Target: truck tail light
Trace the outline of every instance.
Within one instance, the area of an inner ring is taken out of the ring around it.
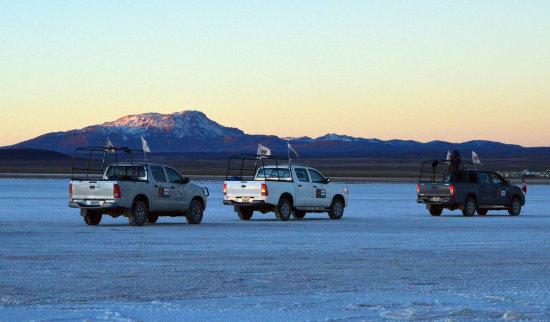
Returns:
[[[72,182],[69,186],[69,198],[72,198],[73,195],[72,190]]]
[[[113,187],[113,194],[114,198],[121,198],[121,190],[119,185],[118,184],[114,184]]]
[[[417,195],[420,196],[420,185],[417,185]]]
[[[224,184],[223,187],[223,195],[226,196],[227,194],[227,184]]]
[[[267,185],[263,183],[261,185],[261,196],[268,196],[268,192]]]
[[[457,194],[456,193],[455,189],[453,185],[451,185],[450,188],[450,196],[453,197]]]

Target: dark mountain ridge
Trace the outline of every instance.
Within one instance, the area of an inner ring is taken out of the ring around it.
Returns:
[[[64,132],[51,132],[6,148],[51,150],[71,155],[76,147],[89,146],[104,146],[108,137],[115,146],[126,146],[132,148],[141,148],[141,136],[145,138],[154,153],[196,154],[227,155],[238,153],[255,153],[259,144],[270,147],[274,154],[287,155],[287,140],[273,135],[250,135],[236,128],[226,127],[208,119],[204,113],[197,111],[184,111],[170,114],[150,113],[125,116],[115,121]],[[411,140],[390,140],[368,139],[330,133],[317,138],[304,137],[288,139],[301,156],[318,157],[401,157],[437,154],[444,158],[448,150],[460,150],[467,159],[471,150],[476,151],[483,159],[483,155],[501,155],[512,156],[529,155],[550,156],[550,148],[542,147],[528,148],[517,145],[478,140],[459,143],[453,143],[436,140],[424,143]]]

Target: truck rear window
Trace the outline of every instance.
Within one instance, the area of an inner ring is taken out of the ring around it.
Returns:
[[[265,169],[262,168],[257,171],[256,179],[260,180],[262,179],[275,180],[277,179],[290,181],[291,180],[290,173],[288,169],[267,168]]]
[[[111,166],[107,168],[105,175],[105,179],[107,180],[130,181],[147,180],[146,173],[144,167],[140,166]]]
[[[477,179],[476,172],[472,171],[466,171],[468,170],[464,171],[460,171],[456,173],[448,172],[446,176],[445,177],[444,181],[448,183],[454,182],[469,183],[477,183]]]

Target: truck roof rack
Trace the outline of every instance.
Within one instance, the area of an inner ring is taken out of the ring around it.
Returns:
[[[445,159],[434,159],[428,160],[422,162],[421,170],[419,178],[419,182],[435,182],[436,176],[441,176],[441,178],[445,178],[449,170],[449,160]],[[461,165],[460,170],[462,171],[466,170],[470,171],[481,170],[476,168],[476,166],[472,162],[468,161],[461,161]],[[430,180],[422,180],[424,173],[429,173],[431,177]],[[426,165],[430,165],[431,171],[428,171],[425,169]],[[442,169],[440,165],[445,165]]]
[[[264,170],[264,180],[280,180],[281,176],[279,173],[279,165],[283,165],[284,163],[288,163],[289,171],[291,171],[290,159],[285,157],[275,156],[269,156],[253,154],[239,154],[229,157],[225,180],[242,180],[243,176],[255,178],[254,177],[258,168],[266,168],[266,161],[269,165],[274,165],[277,170],[277,178],[268,178]]]
[[[141,149],[133,149],[126,147],[79,147],[75,149],[73,158],[71,174],[71,179],[84,179],[89,180],[91,175],[95,179],[101,179],[106,165],[114,163],[118,165],[120,162],[129,163],[133,166],[137,161],[133,154],[136,153],[143,154],[144,158],[144,162],[138,162],[146,165],[147,161],[145,157],[145,152]],[[106,163],[109,161],[111,154],[114,158],[113,162]],[[84,165],[78,165],[80,161],[84,162]],[[124,152],[120,158],[120,152]],[[99,159],[94,159],[95,156]]]
[[[285,161],[289,160],[288,158],[284,157],[271,155],[267,156],[266,155],[248,154],[237,154],[239,155],[234,155],[229,158],[232,159],[245,159],[249,160],[262,159],[266,159],[281,160]]]

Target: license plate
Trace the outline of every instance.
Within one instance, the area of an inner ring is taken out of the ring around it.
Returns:
[[[99,206],[100,204],[100,202],[98,201],[94,201],[88,200],[84,203],[86,203],[86,205],[95,206]]]
[[[431,200],[436,201],[441,201],[441,198],[439,197],[433,197],[433,199]]]
[[[250,197],[243,197],[242,200],[242,202],[250,202]]]

